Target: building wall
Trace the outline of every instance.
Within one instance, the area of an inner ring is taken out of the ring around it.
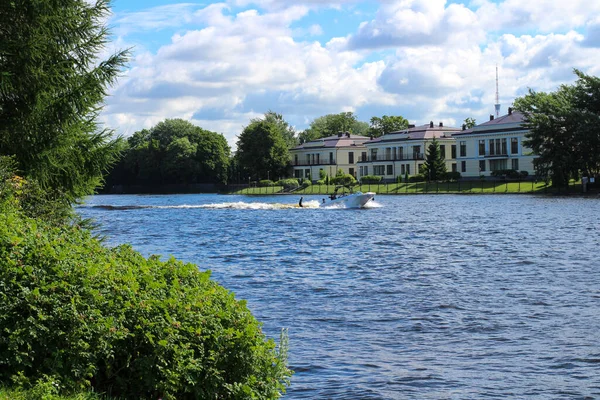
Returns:
[[[359,179],[364,176],[369,175],[381,176],[384,181],[396,181],[400,175],[403,179],[407,173],[410,176],[418,174],[425,162],[428,147],[433,139],[425,139],[423,140],[407,140],[395,142],[391,141],[383,143],[370,144],[366,145],[367,149],[367,162],[361,161],[359,165],[357,178]],[[455,143],[454,139],[436,138],[440,146],[444,146],[447,171],[452,171],[455,164],[456,160],[452,158],[452,147]],[[376,156],[374,156],[373,150],[376,150]]]
[[[313,182],[320,179],[320,169],[324,170],[326,174],[334,178],[340,169],[345,174],[350,173],[356,177],[358,168],[357,162],[361,152],[365,150],[364,146],[354,146],[350,147],[326,148],[308,148],[290,151],[292,168],[292,176],[298,178],[306,179],[310,176]],[[296,165],[296,154],[298,157],[298,162]],[[350,154],[353,153],[353,161]]]
[[[530,155],[531,150],[523,145],[523,140],[527,131],[522,129],[514,129],[516,130],[499,133],[475,133],[456,137],[457,149],[457,161],[458,170],[463,177],[468,177],[491,176],[492,171],[504,169],[514,169],[518,171],[526,171],[530,175],[534,175],[535,172],[533,164],[534,156]],[[482,141],[483,147],[480,152],[480,141]],[[466,150],[466,154],[461,151],[461,146]],[[512,140],[516,140],[516,145],[512,144]],[[493,140],[493,149],[490,148],[492,144]]]

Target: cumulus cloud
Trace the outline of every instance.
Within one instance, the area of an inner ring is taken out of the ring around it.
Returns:
[[[348,26],[345,35],[328,36],[327,27],[310,18],[318,7],[341,7],[340,19],[346,14],[355,16],[360,1],[335,1],[231,0],[202,6],[185,4],[116,15],[113,22],[118,21],[124,34],[117,41],[125,47],[132,32],[156,29],[170,31],[170,40],[151,50],[139,47],[129,70],[108,98],[103,117],[106,123],[126,135],[152,126],[166,118],[185,118],[204,128],[223,133],[234,148],[237,136],[250,120],[270,110],[280,112],[296,128],[303,129],[315,118],[330,113],[353,111],[365,122],[373,116],[400,115],[415,123],[442,121],[447,125],[459,126],[469,116],[483,123],[493,111],[495,100],[495,67],[500,70],[500,101],[505,111],[515,97],[525,94],[528,88],[547,91],[574,80],[572,69],[576,67],[591,75],[600,73],[600,55],[597,50],[600,39],[600,20],[584,12],[583,2],[575,0],[560,22],[551,22],[538,5],[507,0],[499,3],[483,0],[474,0],[467,5],[437,0],[382,0],[378,10],[360,24]],[[558,17],[560,10],[545,0],[548,14]],[[600,6],[588,3],[588,12]],[[549,31],[550,22],[559,32]]]

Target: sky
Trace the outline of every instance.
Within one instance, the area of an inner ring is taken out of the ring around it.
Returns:
[[[111,90],[101,117],[106,126],[127,137],[144,128],[150,128],[168,118],[181,118],[205,129],[223,134],[234,150],[238,136],[251,120],[271,111],[279,113],[298,131],[306,129],[314,119],[324,115],[351,111],[362,121],[369,122],[372,116],[399,115],[417,125],[443,122],[445,126],[460,127],[469,116],[482,124],[496,111],[496,67],[502,116],[517,97],[525,95],[529,90],[550,91],[575,81],[574,68],[595,76],[600,76],[600,1],[580,0],[496,0],[451,1],[437,0],[237,0],[190,2],[167,0],[112,0],[112,14],[108,21],[113,36],[105,54],[131,47],[132,56],[126,70]]]

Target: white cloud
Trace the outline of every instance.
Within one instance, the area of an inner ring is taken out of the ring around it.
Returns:
[[[539,5],[507,0],[498,4],[482,0],[467,5],[423,0],[382,1],[378,12],[360,25],[347,26],[346,34],[321,43],[311,37],[325,35],[328,28],[311,19],[311,11],[317,7],[354,7],[359,1],[310,1],[290,2],[279,0],[246,1],[238,0],[204,6],[174,5],[165,10],[182,10],[182,16],[160,19],[155,9],[142,12],[139,19],[133,13],[126,15],[124,33],[150,29],[151,21],[157,21],[160,29],[172,22],[171,42],[162,44],[153,52],[140,47],[130,69],[108,99],[103,117],[108,125],[127,135],[141,128],[149,128],[165,118],[185,118],[207,129],[224,133],[231,145],[235,147],[236,137],[250,120],[269,110],[281,112],[291,124],[303,130],[312,119],[330,113],[354,111],[366,121],[374,115],[401,115],[413,122],[425,123],[431,120],[460,125],[467,116],[484,122],[493,110],[495,90],[495,66],[499,65],[501,102],[504,110],[529,87],[547,91],[574,80],[573,66],[593,75],[600,72],[600,54],[597,50],[600,19],[583,12],[583,2],[575,0],[560,22],[552,22]],[[560,9],[543,0],[549,14],[556,18]],[[125,48],[129,37],[125,35],[118,40]],[[548,24],[563,30],[552,33]],[[600,6],[588,4],[592,12]],[[184,24],[187,30],[176,29]],[[347,9],[348,15],[357,13]]]

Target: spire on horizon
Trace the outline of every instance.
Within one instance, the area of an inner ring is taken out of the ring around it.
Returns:
[[[499,117],[500,108],[501,106],[499,102],[499,93],[498,74],[498,66],[496,63],[496,98],[495,96],[496,103],[495,105],[496,117]]]

